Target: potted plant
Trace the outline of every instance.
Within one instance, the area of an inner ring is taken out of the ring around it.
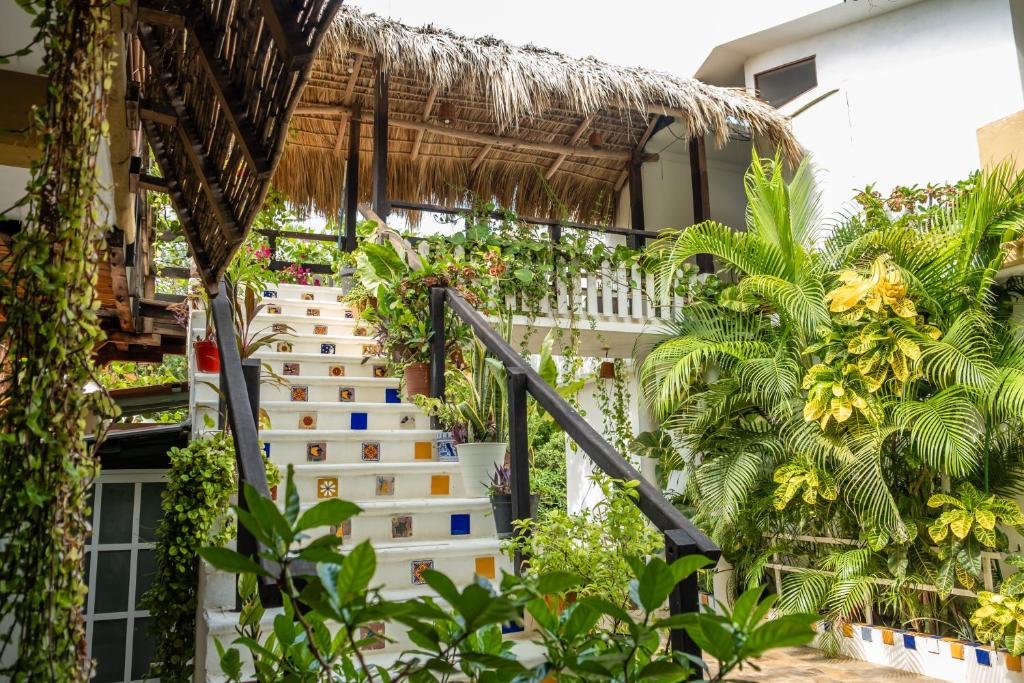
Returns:
[[[510,469],[508,466],[495,464],[488,487],[498,538],[508,538],[513,534],[512,485]],[[529,516],[536,519],[539,502],[539,494],[531,492]]]
[[[174,316],[177,323],[187,329],[192,310],[197,310],[201,304],[204,308],[204,331],[193,343],[196,368],[197,372],[208,373],[219,373],[220,368],[219,359],[219,350],[215,335],[209,301],[205,294],[195,291],[191,291],[182,302],[169,307]]]

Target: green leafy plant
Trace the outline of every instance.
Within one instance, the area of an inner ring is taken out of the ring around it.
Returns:
[[[703,662],[665,648],[663,637],[670,628],[682,629],[720,661],[719,672],[708,680],[720,681],[747,660],[775,647],[804,644],[811,639],[813,614],[793,615],[762,623],[773,602],[758,602],[758,592],[747,593],[730,615],[690,614],[663,617],[662,607],[678,583],[709,562],[699,555],[681,558],[670,565],[656,556],[646,561],[633,557],[625,565],[628,590],[636,609],[632,612],[599,597],[584,597],[563,609],[560,598],[580,589],[580,578],[563,571],[520,578],[504,575],[499,590],[482,577],[460,588],[441,572],[427,570],[422,577],[444,602],[427,597],[398,602],[388,601],[373,584],[378,558],[367,540],[342,553],[337,550],[344,541],[333,534],[310,540],[309,530],[342,523],[361,512],[355,504],[337,498],[321,502],[303,512],[289,466],[283,509],[246,487],[247,510],[236,510],[240,520],[264,548],[255,559],[225,548],[209,547],[200,550],[202,557],[220,570],[243,574],[242,591],[247,600],[239,636],[230,644],[215,642],[227,680],[290,681],[447,681],[454,677],[495,682],[553,679],[561,681],[687,681]],[[544,656],[540,663],[529,665],[520,662],[501,633],[501,624],[524,621],[526,614],[532,618]],[[390,638],[388,629],[403,626],[414,645],[388,669],[367,660],[362,647]],[[275,619],[273,632],[264,636],[254,624],[262,610],[252,577],[265,577],[281,588],[284,609]],[[315,574],[304,576],[301,589],[292,568],[299,561],[315,563]],[[254,671],[250,674],[242,662],[242,649],[249,652]],[[388,623],[383,634],[373,631],[381,621]],[[622,625],[618,630],[606,628],[608,622]]]
[[[237,491],[234,448],[230,436],[217,435],[191,441],[186,448],[172,448],[168,453],[170,464],[167,473],[167,484],[162,497],[163,517],[158,527],[155,554],[157,569],[152,585],[142,598],[141,606],[149,611],[154,625],[151,631],[158,639],[150,676],[166,682],[191,680],[193,672],[192,660],[194,651],[199,549],[206,546],[221,546],[233,537],[234,529],[228,512],[230,496]]]
[[[972,613],[970,621],[979,639],[1003,647],[1012,654],[1018,656],[1024,654],[1024,600],[1019,597],[985,591],[980,591],[978,595],[979,608]]]

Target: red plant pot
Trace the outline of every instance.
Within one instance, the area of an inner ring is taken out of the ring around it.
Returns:
[[[197,368],[199,372],[208,373],[219,373],[220,368],[218,347],[216,341],[212,340],[203,340],[194,342],[195,355]]]
[[[429,395],[429,377],[430,365],[422,362],[408,364],[404,371],[405,382],[406,386],[406,394],[408,398],[418,395]]]

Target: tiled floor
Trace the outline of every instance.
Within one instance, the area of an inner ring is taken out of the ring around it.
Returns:
[[[886,667],[878,666],[857,660],[828,658],[819,650],[803,647],[775,649],[754,662],[761,670],[757,671],[748,666],[741,671],[733,671],[726,680],[780,683],[831,683],[841,680],[845,683],[875,681],[894,681],[920,683],[937,682],[935,679]]]

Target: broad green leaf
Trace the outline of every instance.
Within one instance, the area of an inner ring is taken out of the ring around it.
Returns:
[[[198,549],[198,554],[215,568],[224,571],[237,574],[248,573],[269,577],[269,573],[253,560],[233,550],[225,548],[206,547]]]

